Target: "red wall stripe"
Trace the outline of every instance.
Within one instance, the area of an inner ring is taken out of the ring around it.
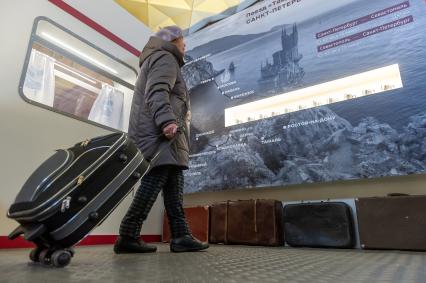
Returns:
[[[91,19],[74,8],[66,3],[62,0],[48,0],[50,2],[58,7],[87,25],[103,35],[107,38],[114,42],[139,58],[141,52],[131,45],[114,34],[102,26]]]
[[[108,245],[113,244],[116,240],[118,236],[116,235],[89,235],[83,240],[78,244],[79,246],[102,245]],[[7,236],[0,236],[0,249],[23,248],[30,248],[34,247],[34,244],[25,240],[21,237],[19,237],[13,241],[8,239]],[[161,242],[162,238],[161,235],[142,235],[141,238],[146,242]]]
[[[0,249],[17,248],[29,248],[34,247],[34,243],[33,245],[31,242],[25,241],[23,237],[19,237],[13,241],[9,240],[7,236],[0,236]]]

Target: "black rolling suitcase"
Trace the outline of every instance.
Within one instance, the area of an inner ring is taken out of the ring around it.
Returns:
[[[353,248],[355,245],[355,236],[353,218],[350,207],[346,203],[340,202],[318,202],[316,203],[311,203],[289,204],[284,207],[284,223],[285,237],[286,241],[290,246],[297,247],[332,248]]]
[[[116,207],[128,194],[143,175],[148,171],[150,163],[144,159],[141,153],[125,134],[117,133],[82,142],[68,149],[58,151],[41,165],[30,177],[24,185],[8,212],[8,217],[14,219],[21,224],[9,235],[9,239],[14,239],[23,234],[25,239],[34,242],[37,247],[29,253],[31,260],[60,267],[67,265],[74,253],[71,248],[86,236],[92,229],[101,224]]]

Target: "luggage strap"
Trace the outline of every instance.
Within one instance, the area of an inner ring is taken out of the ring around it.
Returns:
[[[257,230],[257,199],[255,199],[254,202],[254,225],[255,233],[259,232]]]
[[[224,243],[227,244],[228,244],[228,224],[229,208],[230,200],[228,200],[226,201],[225,220],[225,227]],[[253,217],[254,225],[254,229],[256,234],[258,233],[257,220],[257,200],[256,198],[253,202],[254,208],[254,213]],[[274,232],[276,228],[274,222]],[[275,231],[274,234],[276,234]]]
[[[228,216],[229,202],[231,201],[227,200],[226,204],[225,217],[225,231],[224,244],[228,244]]]

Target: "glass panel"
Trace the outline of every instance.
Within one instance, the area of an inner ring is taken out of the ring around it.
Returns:
[[[22,94],[28,99],[53,109],[58,112],[63,113],[84,120],[89,121],[122,131],[127,131],[134,85],[137,77],[136,73],[131,67],[93,46],[89,43],[68,31],[46,20],[38,20],[36,24],[27,60],[24,79],[21,83]]]

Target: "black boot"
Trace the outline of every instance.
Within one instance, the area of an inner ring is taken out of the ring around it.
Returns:
[[[186,235],[184,236],[179,238],[175,238],[171,240],[170,249],[173,252],[190,252],[204,250],[210,247],[209,246],[209,245],[200,241],[196,239],[190,235]]]
[[[137,253],[152,253],[157,251],[157,247],[155,246],[146,244],[144,241],[124,236],[119,236],[114,246],[114,251],[116,254]]]

